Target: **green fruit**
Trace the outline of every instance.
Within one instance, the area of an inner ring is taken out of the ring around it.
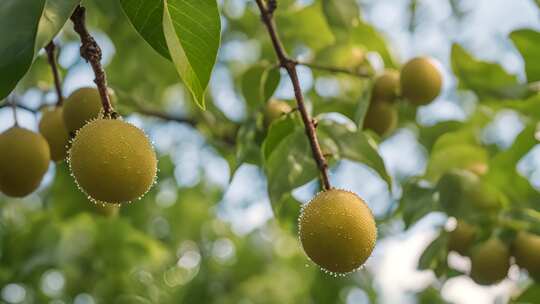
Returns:
[[[264,115],[264,119],[265,123],[267,126],[285,114],[286,114],[292,111],[292,107],[286,102],[280,100],[276,100],[272,99],[266,104]]]
[[[497,283],[506,278],[510,265],[510,253],[506,245],[500,240],[496,238],[492,238],[478,245],[474,248],[471,257],[471,278],[477,283],[483,285],[489,285]]]
[[[425,105],[431,102],[440,94],[442,86],[442,76],[438,68],[436,67],[431,58],[423,57],[418,57],[411,60],[404,65],[401,71],[401,95],[415,105]]]
[[[393,102],[397,97],[399,93],[400,85],[400,76],[398,71],[392,70],[386,70],[383,74],[377,77],[374,84],[372,94],[372,100],[376,102],[380,101],[384,101]]]
[[[72,93],[64,102],[63,111],[63,118],[67,129],[69,133],[77,131],[88,122],[98,117],[102,108],[101,99],[97,88],[81,88]]]
[[[398,114],[397,110],[393,105],[388,102],[380,101],[382,102],[372,102],[369,107],[367,111],[365,116],[363,125],[364,129],[369,129],[381,136],[388,134],[396,128],[398,121]]]
[[[452,169],[441,176],[436,187],[439,191],[439,200],[444,211],[448,214],[454,216],[459,215],[465,211],[469,206],[463,204],[469,204],[470,194],[480,183],[478,176],[467,170],[456,169]]]
[[[463,221],[459,220],[457,222],[456,228],[449,233],[448,246],[449,251],[455,251],[464,256],[466,256],[470,247],[474,242],[477,232],[475,227]]]
[[[29,194],[38,188],[44,175],[47,171],[50,160],[50,152],[48,144],[44,137],[39,134],[23,128],[16,126],[9,129],[0,135],[0,191],[9,196],[18,197],[23,197]]]
[[[110,203],[124,203],[140,198],[150,189],[156,177],[157,163],[156,155],[150,142],[142,130],[130,124],[120,120],[106,119],[98,119],[87,124],[77,132],[69,152],[69,162],[72,173],[79,187],[94,201]]]
[[[503,197],[501,192],[494,186],[481,181],[477,186],[473,188],[469,195],[470,200],[474,207],[482,211],[492,212],[500,209],[502,205],[502,201]]]
[[[319,193],[302,209],[299,221],[299,235],[304,250],[311,260],[327,271],[334,273],[347,273],[358,269],[370,256],[375,246],[377,235],[377,228],[372,214],[365,202],[354,193],[342,190],[333,189]]]
[[[49,144],[51,155],[51,159],[56,162],[64,160],[67,154],[67,147],[69,140],[69,136],[63,118],[63,107],[55,107],[53,108],[49,108],[44,111],[39,126],[39,131],[45,138]]]
[[[520,231],[517,235],[513,243],[513,254],[515,258],[516,264],[528,271],[529,275],[537,280],[540,280],[540,236],[530,233],[524,231]]]

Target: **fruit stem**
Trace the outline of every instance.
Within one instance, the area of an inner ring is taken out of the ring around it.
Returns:
[[[255,0],[261,13],[261,17],[270,37],[277,57],[279,61],[279,65],[286,70],[291,80],[293,86],[299,112],[300,112],[305,128],[306,134],[309,140],[313,156],[321,173],[320,176],[323,190],[327,190],[331,189],[328,173],[328,165],[320,146],[316,134],[316,128],[306,108],[298,77],[296,66],[298,62],[289,58],[287,55],[276,29],[276,25],[272,15],[277,7],[277,0],[270,0],[267,5],[261,0]]]
[[[79,35],[81,39],[80,56],[89,62],[94,72],[95,76],[94,82],[96,83],[102,102],[104,113],[104,117],[109,118],[115,118],[119,115],[114,110],[112,106],[108,92],[106,76],[105,72],[100,62],[102,58],[102,52],[98,44],[88,31],[85,23],[86,9],[79,5],[72,14],[71,19],[74,25],[74,29]]]
[[[57,95],[57,102],[56,107],[62,106],[63,102],[63,98],[62,94],[60,78],[58,70],[56,61],[55,52],[56,47],[53,41],[51,40],[45,47],[49,64],[51,67],[52,72],[54,80],[55,87]]]

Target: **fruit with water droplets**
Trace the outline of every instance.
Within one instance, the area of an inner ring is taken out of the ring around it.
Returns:
[[[369,129],[375,132],[380,136],[384,136],[392,131],[396,128],[398,121],[398,115],[397,110],[391,102],[384,101],[374,102],[370,104],[365,116],[363,125],[364,129]]]
[[[54,108],[49,108],[44,111],[39,124],[39,131],[45,138],[49,144],[52,160],[57,162],[65,159],[67,152],[67,147],[69,140],[69,135],[63,119],[63,107],[52,107]]]
[[[510,253],[508,248],[502,241],[497,238],[492,238],[474,247],[471,256],[471,278],[477,283],[483,285],[489,285],[497,283],[504,279],[507,275],[510,265]]]
[[[374,84],[372,92],[372,100],[376,102],[381,101],[393,102],[397,97],[399,92],[400,86],[400,76],[398,71],[394,70],[386,70],[385,72],[377,77]]]
[[[524,231],[520,231],[517,235],[513,243],[513,255],[516,261],[516,264],[525,269],[526,269],[530,276],[536,279],[536,280],[540,280],[540,236]]]
[[[292,111],[292,107],[287,102],[279,100],[273,99],[269,101],[268,101],[265,108],[264,115],[264,119],[265,125],[269,125],[274,121],[278,119],[285,114],[286,114]]]
[[[79,187],[94,201],[119,204],[129,202],[141,197],[150,189],[156,177],[157,165],[156,155],[150,142],[142,130],[122,120],[106,119],[98,119],[87,124],[78,131],[69,153],[69,162],[72,173]]]
[[[38,188],[48,168],[50,160],[50,151],[47,142],[43,136],[27,129],[15,126],[0,134],[0,191],[9,196],[16,197],[23,197],[29,194]]]
[[[81,88],[75,91],[65,100],[63,108],[63,116],[66,128],[67,128],[68,132],[75,132],[90,121],[97,118],[102,108],[101,98],[100,97],[99,92],[96,88],[84,87],[86,88]]]
[[[449,231],[448,248],[449,251],[455,251],[464,256],[468,255],[468,251],[474,242],[477,232],[475,227],[462,220],[458,220],[455,229],[450,232]]]
[[[442,76],[433,59],[425,57],[417,57],[407,62],[402,68],[400,77],[401,89],[401,95],[415,105],[425,105],[431,102],[440,94],[442,86]]]
[[[377,235],[376,223],[370,210],[364,201],[354,193],[342,190],[332,189],[317,194],[302,210],[299,220],[299,234],[303,249],[312,261],[327,271],[340,274],[347,273],[355,270],[364,264],[371,254],[375,246]]]

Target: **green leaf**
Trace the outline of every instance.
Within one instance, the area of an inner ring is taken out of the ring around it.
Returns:
[[[418,138],[421,144],[425,147],[427,151],[431,151],[435,143],[439,137],[448,132],[454,132],[463,126],[463,122],[453,121],[443,121],[445,122],[440,122],[432,126],[423,127],[419,128],[419,136]]]
[[[261,163],[261,149],[259,145],[260,143],[258,138],[259,136],[256,122],[255,120],[251,120],[246,122],[239,128],[237,136],[236,162],[236,166],[231,169],[235,170],[243,163],[248,163],[258,165]]]
[[[303,127],[300,122],[295,121],[293,117],[287,117],[274,123],[270,129],[267,138],[263,144],[264,168],[268,181],[268,191],[273,211],[278,220],[290,223],[291,219],[296,218],[298,214],[291,216],[291,210],[299,210],[299,205],[294,203],[295,202],[290,195],[291,191],[301,186],[314,179],[318,176],[318,170],[312,156],[310,146]],[[288,205],[293,203],[293,207]]]
[[[533,82],[540,81],[540,61],[537,60],[540,52],[540,32],[534,30],[528,29],[520,29],[522,30],[517,30],[511,33],[510,36],[516,47],[521,54],[524,60],[525,64],[525,68],[527,79],[529,83]]]
[[[540,120],[540,107],[537,105],[540,104],[540,94],[536,94],[526,99],[512,100],[508,100],[492,102],[488,102],[484,103],[492,109],[499,110],[509,109],[513,109],[520,112],[521,115],[527,116],[535,120]]]
[[[342,0],[338,1],[330,0],[323,0],[322,4],[324,13],[328,23],[332,26],[341,27],[346,28],[354,25],[354,23],[360,20],[359,8],[355,0]]]
[[[436,270],[442,268],[440,267],[446,268],[447,244],[447,234],[441,233],[438,237],[433,240],[426,248],[422,254],[418,262],[418,270],[425,270],[429,269]]]
[[[2,37],[2,42],[0,46],[0,69],[2,72],[0,76],[0,99],[5,98],[15,87],[18,81],[23,77],[30,67],[39,50],[55,36],[69,18],[73,10],[80,1],[68,0],[3,0],[0,4],[0,37]]]
[[[429,287],[418,293],[417,294],[418,304],[447,304],[450,302],[445,301],[442,296],[441,292],[432,286],[429,286]]]
[[[526,206],[539,210],[538,203],[540,200],[540,193],[532,187],[529,181],[516,170],[516,165],[538,142],[535,137],[536,129],[535,123],[528,126],[519,134],[510,148],[495,155],[489,163],[489,169],[485,177],[486,180],[499,189],[508,196],[512,204]]]
[[[514,300],[510,303],[517,304],[532,304],[537,303],[540,298],[540,284],[536,283],[538,284],[533,284],[528,287],[521,293],[518,298]]]
[[[299,122],[297,118],[293,113],[289,115],[285,115],[284,117],[277,120],[271,124],[267,135],[263,143],[262,148],[262,155],[264,160],[268,160],[274,150],[278,147],[280,143],[284,140],[293,132],[300,127]]]
[[[400,207],[404,223],[406,229],[410,227],[423,217],[431,212],[439,210],[438,202],[435,198],[435,189],[421,186],[415,180],[407,182],[403,187],[403,191],[402,198],[400,202]]]
[[[141,0],[120,0],[123,9],[130,21],[137,31],[150,46],[160,54],[169,60],[171,59],[162,25],[164,6],[164,2],[160,0],[151,0],[147,1]]]
[[[453,72],[459,80],[459,84],[461,88],[474,91],[481,99],[486,98],[521,98],[526,92],[526,87],[519,84],[516,76],[508,73],[498,64],[478,60],[465,51],[461,46],[455,44],[452,46],[451,59]]]
[[[258,65],[251,68],[245,72],[242,78],[242,92],[248,106],[253,109],[259,107],[268,101],[278,87],[281,77],[281,75],[278,68],[272,66]]]
[[[192,94],[197,104],[203,109],[205,108],[205,91],[210,79],[211,73],[217,57],[220,41],[221,24],[216,0],[169,0],[165,1],[157,0],[121,0],[122,7],[137,31],[154,49],[166,58],[171,58],[180,76]]]
[[[470,167],[479,163],[483,164],[487,163],[488,158],[488,154],[486,149],[477,143],[475,129],[467,128],[454,132],[449,132],[439,137],[433,146],[429,160],[425,177],[430,181],[434,181],[438,180],[440,176],[451,169],[457,168],[464,169],[469,169]]]
[[[374,27],[367,23],[361,21],[353,27],[347,32],[347,36],[353,44],[359,44],[364,46],[366,50],[376,52],[380,55],[387,69],[388,68],[396,68],[396,63],[391,52],[390,51],[384,38]]]
[[[391,178],[387,172],[384,163],[377,150],[375,143],[368,138],[363,132],[354,129],[354,126],[343,124],[330,120],[323,119],[319,121],[317,129],[324,154],[325,153],[331,152],[333,158],[339,159],[343,158],[362,163],[376,171],[383,180],[387,183],[390,189],[392,183]]]
[[[312,5],[305,7],[300,10],[296,9],[285,11],[277,9],[276,14],[276,23],[282,38],[285,42],[285,45],[293,45],[295,44],[306,45],[312,49],[317,50],[334,43],[334,37],[323,16],[320,2]]]
[[[38,27],[38,32],[35,43],[35,56],[37,52],[52,40],[56,36],[66,23],[81,0],[47,0]]]

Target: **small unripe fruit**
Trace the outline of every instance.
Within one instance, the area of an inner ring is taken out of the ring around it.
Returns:
[[[268,101],[265,108],[264,117],[264,121],[267,126],[285,114],[286,114],[292,111],[292,108],[287,102],[279,100],[271,99],[273,100]]]
[[[473,188],[469,194],[469,197],[474,207],[482,211],[492,212],[500,209],[502,205],[502,201],[503,195],[498,188],[490,184],[481,181],[477,186]]]
[[[537,280],[540,280],[540,236],[528,232],[520,231],[517,235],[513,243],[513,254],[516,260],[516,264],[528,271],[529,275]]]
[[[110,203],[125,203],[139,198],[147,192],[155,181],[157,166],[156,155],[150,142],[142,130],[130,124],[120,120],[106,119],[98,119],[87,124],[78,131],[69,153],[69,162],[72,173],[79,187],[95,201]]]
[[[377,77],[374,84],[372,92],[372,100],[376,102],[379,101],[384,101],[393,102],[397,97],[399,92],[400,86],[400,76],[398,71],[392,70],[386,70],[383,74]]]
[[[401,95],[415,105],[425,105],[431,102],[439,95],[442,87],[442,77],[440,72],[433,62],[431,58],[423,57],[418,57],[411,60],[404,65],[401,71],[401,76],[400,80],[401,84]]]
[[[468,254],[469,249],[474,242],[476,235],[476,228],[464,221],[458,220],[457,223],[456,228],[449,233],[448,246],[448,251],[455,251],[464,256]]]
[[[380,102],[372,102],[369,107],[367,111],[365,116],[363,125],[364,129],[369,129],[381,136],[388,134],[396,128],[398,121],[398,113],[396,108],[389,102],[382,101]]]
[[[44,110],[39,126],[39,131],[45,138],[49,144],[52,160],[57,162],[65,159],[67,152],[67,147],[69,140],[69,136],[63,118],[63,107],[55,107]]]
[[[446,212],[450,215],[459,215],[462,211],[468,208],[463,204],[471,204],[470,199],[470,194],[480,183],[479,177],[468,170],[452,169],[442,175],[438,182],[437,187],[439,191],[439,200],[445,212]]]
[[[369,258],[375,246],[377,235],[376,223],[372,214],[365,202],[354,193],[342,190],[333,189],[319,193],[302,209],[299,221],[299,235],[304,250],[311,260],[327,271],[342,274],[356,270]]]
[[[490,285],[501,281],[506,277],[510,266],[510,253],[506,245],[500,240],[496,238],[492,238],[478,245],[474,248],[471,257],[471,278],[477,283],[483,285]]]
[[[77,131],[88,122],[97,118],[102,108],[101,99],[97,89],[88,87],[86,88],[81,88],[75,91],[65,100],[63,108],[63,116],[66,127],[69,133]]]
[[[0,191],[9,196],[18,197],[23,197],[29,194],[38,188],[44,175],[47,171],[50,160],[50,153],[48,144],[43,136],[30,130],[15,126],[0,134]]]

